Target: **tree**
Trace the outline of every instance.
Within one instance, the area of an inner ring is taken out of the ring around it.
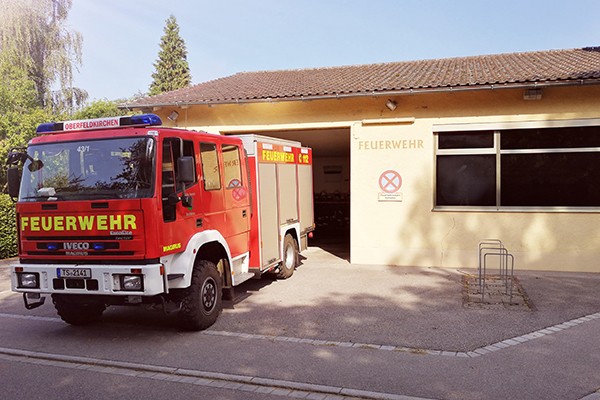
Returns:
[[[67,29],[66,20],[73,0],[0,0],[0,52],[11,52],[16,54],[17,66],[26,71],[35,86],[37,104],[42,107],[50,107],[59,112],[69,111],[84,102],[87,94],[84,90],[73,87],[73,69],[81,64],[81,55],[82,37],[80,33]]]
[[[75,120],[108,117],[127,115],[132,114],[127,110],[119,109],[118,104],[123,101],[118,100],[116,101],[105,100],[96,100],[88,104],[80,110],[74,113],[70,118]]]
[[[11,147],[24,146],[35,134],[35,130],[38,124],[52,120],[51,114],[37,105],[37,94],[34,82],[28,77],[27,72],[18,66],[17,54],[10,51],[0,52],[0,74],[3,78],[0,82],[0,190],[6,184],[5,171],[5,163],[7,152]]]
[[[154,64],[155,71],[152,75],[153,80],[149,89],[149,95],[155,95],[166,92],[189,86],[191,82],[191,76],[187,59],[187,52],[184,40],[179,36],[179,27],[175,18],[172,14],[166,21],[164,32],[160,44],[160,49],[157,60]]]
[[[18,55],[11,51],[0,52],[0,109],[0,258],[11,257],[17,254],[17,246],[16,217],[15,206],[10,197],[3,193],[6,185],[6,157],[8,150],[12,147],[23,146],[35,133],[35,128],[39,123],[48,121],[50,117],[48,113],[38,106],[36,99],[37,94],[34,82],[28,77],[27,72],[18,66]]]

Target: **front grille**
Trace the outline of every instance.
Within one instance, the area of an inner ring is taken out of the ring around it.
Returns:
[[[99,251],[85,250],[86,254],[75,254],[73,255],[88,256],[133,256],[135,253],[132,251]],[[66,252],[80,253],[85,251],[81,250],[68,250],[66,251],[30,251],[26,252],[27,255],[36,256],[63,256],[68,255]]]
[[[133,235],[116,235],[112,236],[108,235],[99,235],[97,236],[67,236],[69,237],[61,236],[46,236],[42,237],[32,236],[28,236],[24,237],[24,240],[35,242],[40,241],[73,241],[77,240],[82,241],[116,241],[133,240]]]
[[[89,291],[98,291],[99,287],[98,280],[94,279],[68,279],[54,278],[53,281],[53,286],[54,290],[77,289],[85,289]]]
[[[106,258],[110,258],[143,256],[143,251],[144,245],[140,237],[133,237],[132,235],[108,236],[99,236],[52,236],[36,237],[28,236],[24,239],[22,247],[23,255],[27,257],[46,257],[61,258],[65,257],[73,261],[74,257],[83,258],[92,257],[96,259]]]

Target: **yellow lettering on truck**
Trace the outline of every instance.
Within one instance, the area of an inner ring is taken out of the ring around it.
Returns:
[[[97,226],[98,230],[108,230],[107,221],[108,216],[106,215],[98,215],[97,218]]]
[[[136,219],[135,215],[127,214],[125,215],[124,216],[124,229],[126,230],[130,229],[133,230],[137,229],[136,226]]]
[[[92,228],[94,217],[92,216],[78,216],[78,220],[79,224],[81,230],[92,230]]]
[[[182,248],[182,244],[180,243],[175,243],[169,245],[163,246],[163,252],[169,252],[167,251],[177,250]]]
[[[77,230],[76,225],[77,220],[76,220],[75,216],[66,216],[65,219],[65,226],[67,231],[73,230]]]
[[[137,225],[136,216],[132,214],[125,214],[123,215],[77,215],[49,216],[20,216],[20,223],[21,231],[29,230],[33,232],[46,231],[44,232],[55,231],[65,231],[116,230],[137,230]]]
[[[121,215],[110,215],[109,218],[109,222],[110,230],[122,230],[122,228]]]
[[[31,225],[31,230],[34,231],[40,231],[39,222],[40,217],[31,217],[30,221]]]

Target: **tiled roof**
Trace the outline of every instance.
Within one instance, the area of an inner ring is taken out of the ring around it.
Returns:
[[[370,94],[400,93],[406,91],[422,91],[446,88],[461,89],[537,84],[568,83],[596,83],[600,78],[600,47],[529,52],[440,59],[292,70],[243,72],[151,97],[143,98],[127,105],[133,107],[185,104],[208,104],[246,102],[272,100],[292,100],[331,97],[343,97]]]

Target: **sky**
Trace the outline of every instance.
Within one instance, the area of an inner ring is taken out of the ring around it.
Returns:
[[[193,85],[242,72],[353,65],[556,49],[600,46],[600,1],[596,0],[255,0],[74,0],[67,23],[69,29],[80,32],[83,37],[83,62],[75,73],[75,85],[89,92],[89,100],[112,100],[125,99],[148,91],[166,20],[171,15],[175,16],[186,45]]]

